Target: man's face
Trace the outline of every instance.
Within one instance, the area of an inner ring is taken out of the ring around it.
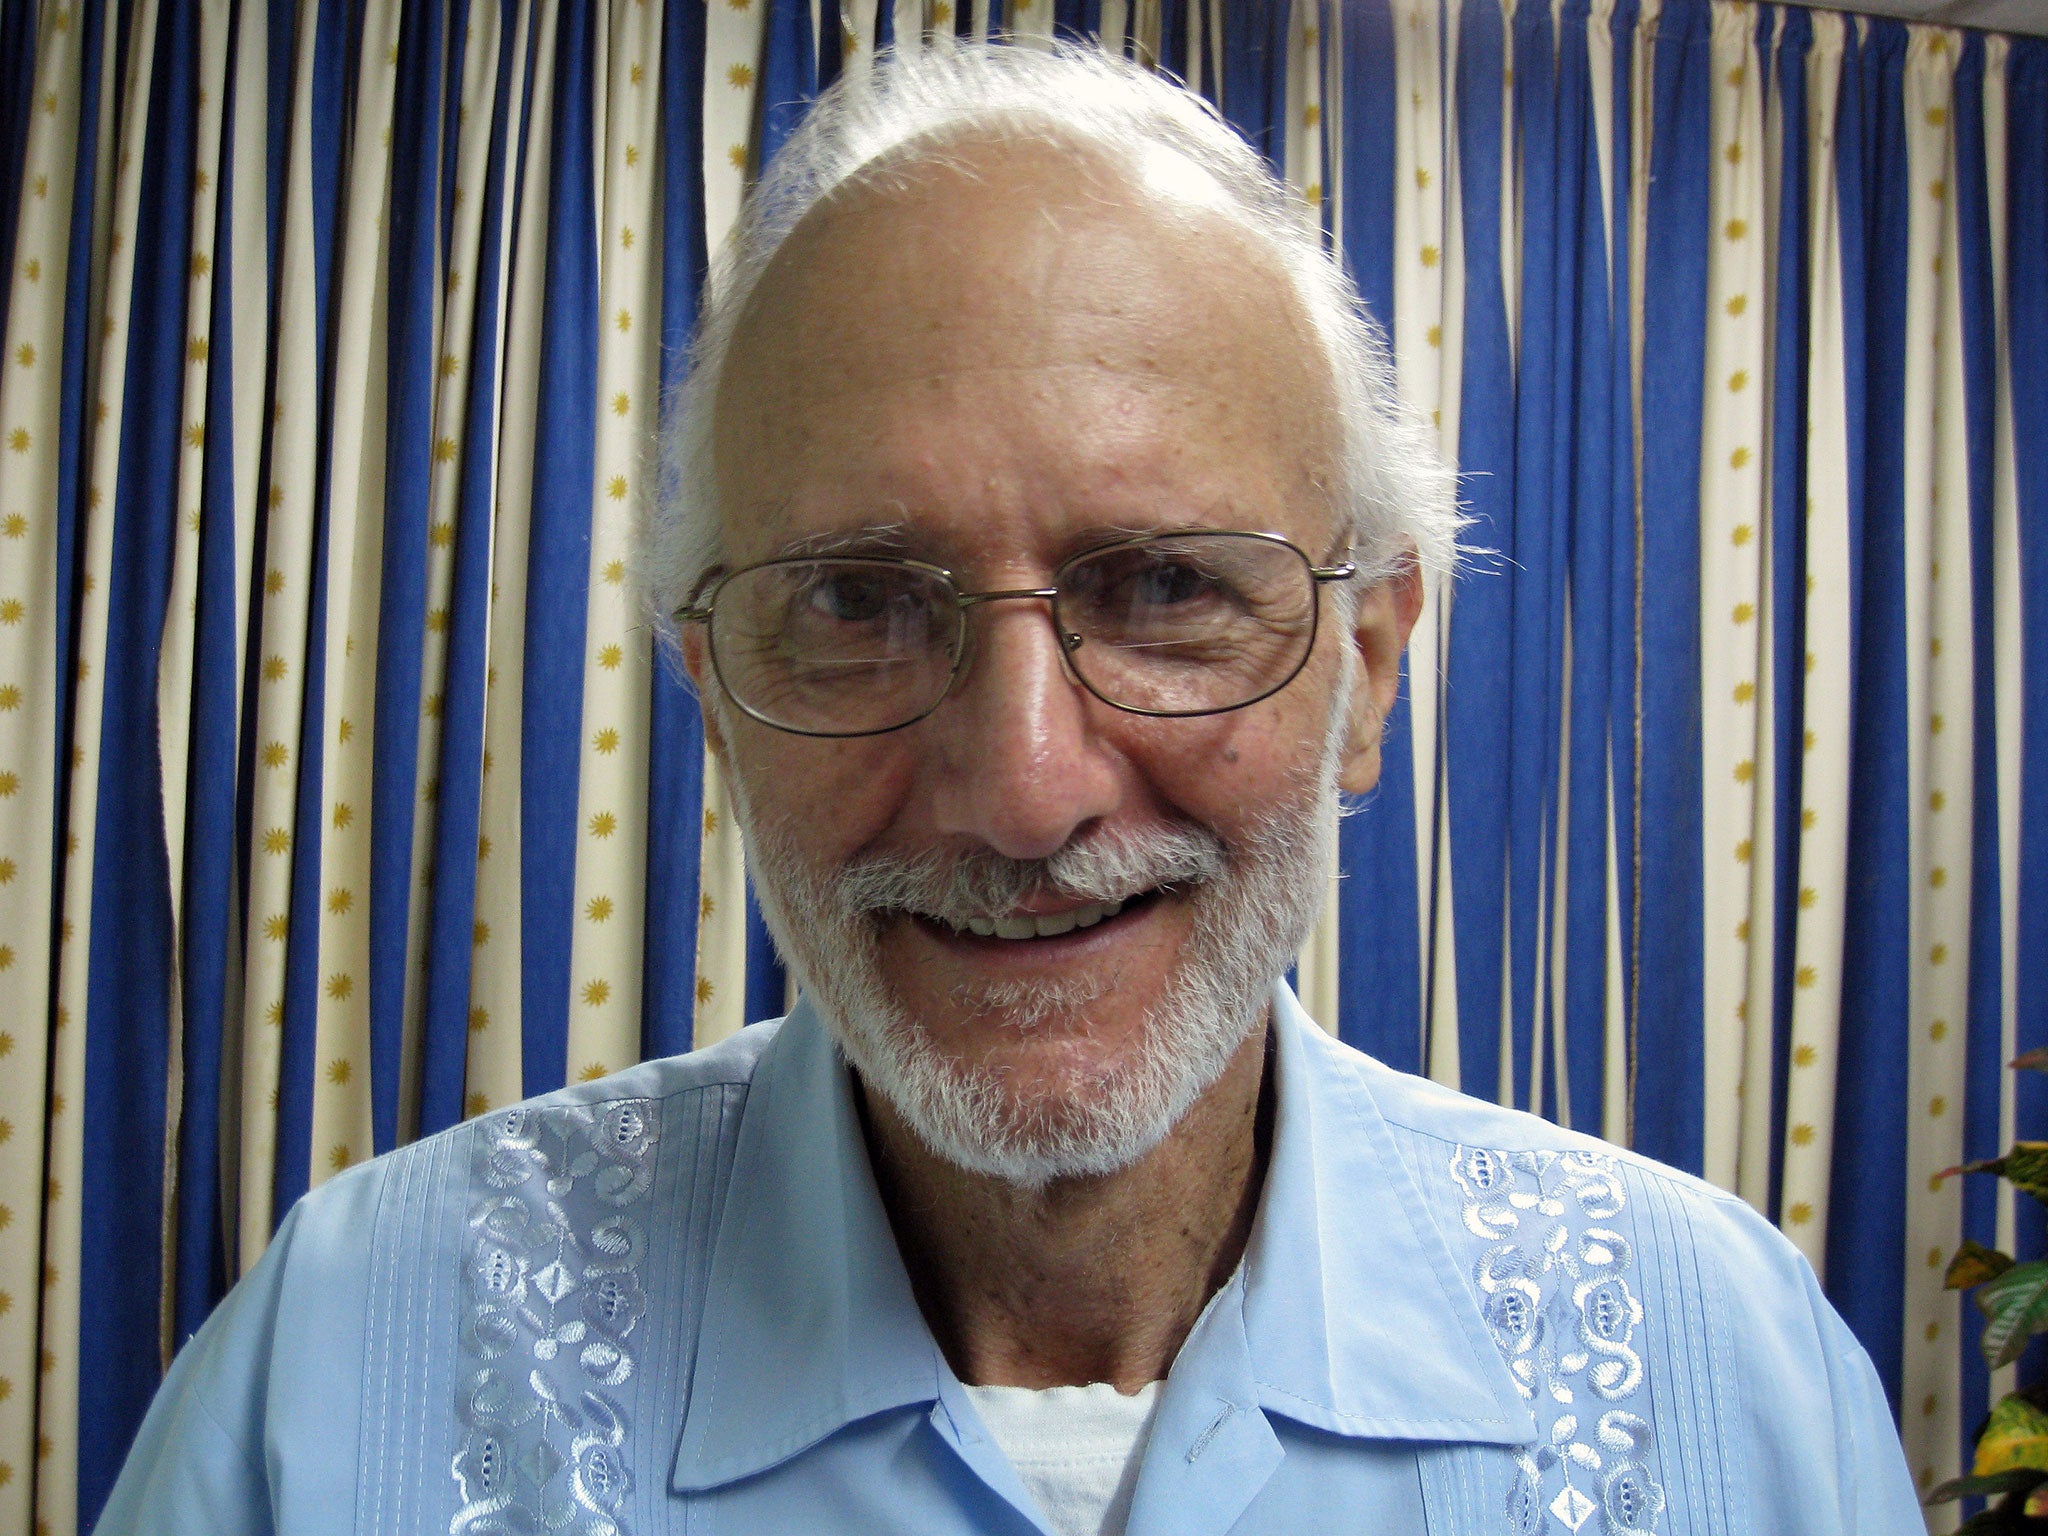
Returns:
[[[1413,591],[1400,584],[1361,596],[1355,622],[1329,593],[1311,658],[1292,684],[1253,706],[1205,718],[1152,719],[1112,709],[1069,678],[1043,602],[999,602],[972,611],[971,668],[934,714],[889,735],[831,741],[789,735],[717,707],[708,721],[741,800],[758,878],[785,949],[867,1076],[893,1099],[923,1091],[898,1081],[906,1071],[969,1097],[983,1131],[934,1132],[899,1102],[926,1140],[1110,1135],[1089,1117],[1175,1119],[1214,1075],[1234,1045],[1263,1019],[1263,995],[1321,902],[1337,781],[1368,788]],[[716,452],[728,569],[796,550],[910,555],[948,568],[967,591],[1040,587],[1074,553],[1132,533],[1200,527],[1279,533],[1321,564],[1344,551],[1325,492],[1335,442],[1320,350],[1273,262],[1217,213],[1144,195],[1131,180],[1038,145],[980,143],[814,210],[766,272],[733,344],[717,407]],[[986,917],[1098,919],[1046,937],[981,936],[932,919],[951,902],[1000,902]],[[1083,895],[1129,898],[1113,917]],[[700,631],[689,658],[709,691]],[[1113,1134],[1155,1143],[1165,1125]]]

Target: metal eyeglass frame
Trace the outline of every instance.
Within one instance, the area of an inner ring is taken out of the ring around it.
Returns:
[[[1013,600],[1045,600],[1068,678],[1106,705],[1123,712],[1151,718],[1194,718],[1232,712],[1263,701],[1288,686],[1307,664],[1320,631],[1320,588],[1358,575],[1357,563],[1349,559],[1319,567],[1302,548],[1279,534],[1241,530],[1195,529],[1145,534],[1094,546],[1070,556],[1055,571],[1048,587],[963,592],[952,570],[932,563],[906,557],[818,554],[782,556],[729,571],[714,569],[701,578],[692,600],[674,611],[676,622],[704,624],[712,669],[727,697],[748,717],[785,733],[821,739],[849,739],[893,733],[930,717],[956,689],[972,658],[974,634],[965,617],[968,611],[985,603]],[[1286,674],[1263,691],[1238,703],[1200,710],[1154,710],[1125,704],[1108,697],[1075,667],[1070,657],[1085,637],[1064,630],[1058,620],[1062,577],[1077,564],[1113,551],[1191,538],[1242,538],[1284,548],[1300,560],[1313,582],[1309,632],[1299,659]],[[913,570],[938,578],[951,591],[958,618],[959,642],[946,685],[923,711],[894,725],[859,731],[818,731],[789,726],[760,713],[734,692],[723,676],[711,621],[719,591],[731,580],[759,569],[825,561]]]

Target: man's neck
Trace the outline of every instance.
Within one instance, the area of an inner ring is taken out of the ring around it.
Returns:
[[[1041,1387],[1109,1381],[1127,1393],[1164,1376],[1207,1302],[1236,1269],[1250,1234],[1271,1143],[1266,1031],[1258,1030],[1241,1046],[1222,1075],[1160,1146],[1117,1175],[1059,1181],[1037,1191],[960,1170],[932,1154],[881,1096],[863,1093],[864,1123],[881,1194],[921,1309],[955,1373],[966,1384]]]

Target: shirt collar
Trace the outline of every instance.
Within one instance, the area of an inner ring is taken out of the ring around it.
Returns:
[[[1345,1436],[1523,1444],[1535,1426],[1480,1317],[1476,1303],[1352,1056],[1309,1021],[1284,982],[1274,991],[1277,1113],[1266,1187],[1241,1273],[1216,1302],[1242,1309],[1229,1362],[1190,1360],[1214,1330],[1196,1329],[1173,1373],[1223,1370],[1222,1396]],[[802,1001],[761,1055],[748,1095],[711,1263],[697,1355],[671,1482],[679,1493],[716,1487],[776,1466],[856,1420],[893,1408],[941,1402],[952,1376],[917,1306],[872,1174],[846,1068],[817,1014]]]
[[[1245,1331],[1262,1407],[1339,1435],[1523,1445],[1535,1436],[1534,1418],[1503,1362],[1455,1256],[1431,1212],[1449,1209],[1445,1197],[1425,1198],[1370,1090],[1369,1077],[1382,1069],[1332,1039],[1307,1016],[1284,982],[1274,995],[1276,1106],[1274,1140],[1264,1192],[1244,1264]]]
[[[873,1178],[846,1068],[814,1009],[801,1000],[759,1058],[749,1089],[728,1184],[729,1192],[712,1256],[696,1359],[671,1482],[677,1492],[715,1487],[775,1466],[858,1419],[903,1405],[935,1401],[946,1366],[916,1302]]]

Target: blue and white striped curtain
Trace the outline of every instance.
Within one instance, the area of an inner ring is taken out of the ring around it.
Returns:
[[[1390,333],[1403,387],[1462,467],[1478,556],[1417,630],[1383,786],[1343,828],[1344,871],[1298,974],[1316,1016],[1382,1058],[1637,1146],[1739,1192],[1786,1227],[1880,1364],[1920,1477],[1953,1471],[1993,1389],[1941,1267],[1964,1235],[2041,1252],[2042,1232],[1988,1184],[1929,1183],[1936,1169],[2048,1126],[2048,1099],[2001,1068],[2047,1034],[2048,818],[2048,578],[2048,44],[1719,0],[1231,0],[827,0],[225,0],[0,0],[0,850],[0,1530],[88,1528],[162,1367],[302,1192],[357,1160],[524,1095],[720,1037],[786,998],[692,702],[651,653],[629,582],[631,526],[654,488],[650,439],[714,249],[747,183],[820,86],[885,47],[948,47],[1000,27],[1026,46],[1090,34],[1191,80],[1304,192]]]
[[[1940,1283],[1962,1237],[2040,1251],[2040,1226],[1992,1186],[1933,1181],[1936,1171],[2044,1127],[2043,1102],[2001,1069],[2021,1045],[2048,1039],[2048,1008],[2021,981],[2048,961],[2041,817],[2048,776],[2041,682],[2048,617],[2043,301],[2048,298],[2048,54],[2043,44],[1775,6],[1566,0],[1555,6],[1394,4],[1343,8],[1328,78],[1341,85],[1335,227],[1373,306],[1389,322],[1404,384],[1459,462],[1481,557],[1428,616],[1411,652],[1405,735],[1374,808],[1348,823],[1333,982],[1320,1000],[1346,1036],[1387,1059],[1632,1145],[1738,1192],[1775,1218],[1812,1260],[1880,1367],[1922,1484],[1954,1471],[1989,1401],[1973,1313]]]

